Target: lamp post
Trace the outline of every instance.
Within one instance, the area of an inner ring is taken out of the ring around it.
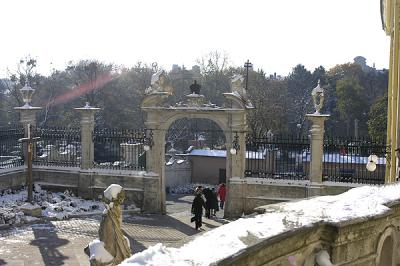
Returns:
[[[149,151],[152,147],[154,144],[153,135],[153,131],[151,130],[149,130],[149,132],[147,136],[146,137],[146,133],[145,135],[143,148],[145,151]]]
[[[28,82],[26,82],[25,86],[21,89],[20,90],[21,93],[23,98],[23,102],[25,103],[24,107],[31,107],[30,103],[31,103],[33,95],[35,91],[36,90],[31,87],[30,87]]]
[[[32,129],[36,122],[35,113],[42,108],[38,107],[33,107],[30,105],[35,89],[29,86],[28,78],[24,87],[20,91],[22,95],[24,106],[13,108],[20,112],[20,120],[24,127],[25,133],[25,137],[18,140],[23,143],[24,153],[26,157],[27,170],[26,183],[28,194],[28,202],[33,202],[33,184],[32,167],[32,163],[34,151],[33,143],[40,139],[37,137],[32,137]]]
[[[236,155],[237,152],[240,148],[239,141],[239,137],[237,131],[232,142],[232,149],[231,147],[230,152],[232,155]]]

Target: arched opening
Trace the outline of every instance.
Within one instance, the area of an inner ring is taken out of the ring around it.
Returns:
[[[226,183],[226,138],[224,133],[217,123],[209,119],[203,118],[181,118],[172,122],[165,135],[165,149],[166,171],[165,180],[166,188],[179,185],[183,185],[186,183],[200,183],[216,185],[220,183]]]
[[[379,266],[389,266],[393,265],[393,239],[391,236],[387,236],[389,237],[386,237],[383,243],[380,255]]]

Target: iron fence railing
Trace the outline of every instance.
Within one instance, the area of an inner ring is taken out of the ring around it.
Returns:
[[[93,133],[94,149],[94,168],[116,169],[139,170],[146,170],[146,158],[144,149],[144,145],[146,138],[146,130],[124,130],[100,128],[96,128]]]
[[[383,184],[385,180],[386,156],[389,150],[389,148],[386,144],[385,140],[374,140],[366,138],[336,137],[325,137],[324,142],[323,167],[323,181],[344,182],[351,183],[374,184]],[[373,154],[378,155],[378,162],[376,165],[376,170],[371,172],[366,169],[368,157]]]
[[[34,145],[34,153],[33,164],[47,166],[79,167],[81,163],[81,136],[80,129],[74,128],[35,128],[33,131],[34,136],[40,138]]]
[[[23,127],[17,126],[15,127],[0,128],[0,169],[11,168],[23,165],[24,163],[24,155],[22,147],[22,143],[18,140],[24,137],[24,131]]]
[[[275,136],[262,137],[247,136],[246,143],[246,164],[245,177],[255,177],[281,179],[287,179],[304,180],[308,179],[308,172],[305,161],[306,155],[310,150],[310,142],[308,138],[288,136],[273,135]]]

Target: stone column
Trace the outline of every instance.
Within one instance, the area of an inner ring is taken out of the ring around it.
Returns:
[[[90,107],[89,103],[86,103],[86,106],[81,108],[74,108],[81,113],[81,169],[85,170],[93,168],[94,156],[94,146],[92,136],[95,124],[94,121],[94,116],[95,112],[99,110],[99,108]],[[84,198],[92,198],[92,178],[91,174],[85,171],[81,171],[79,176],[79,180],[78,195]]]
[[[323,154],[324,127],[324,122],[330,115],[316,113],[314,114],[308,114],[306,115],[309,120],[312,121],[312,124],[310,132],[311,134],[311,149],[310,170],[310,181],[312,182],[321,183],[322,181]]]
[[[94,114],[101,108],[96,108],[89,106],[89,103],[86,103],[86,106],[81,108],[74,108],[81,113],[81,169],[90,169],[93,167],[94,157],[94,146],[92,136],[95,124],[94,119]]]
[[[158,180],[159,180],[157,188],[151,186],[147,186],[145,190],[143,209],[145,212],[152,213],[159,213],[166,214],[166,202],[165,179],[165,130],[159,129],[159,123],[151,122],[144,122],[147,129],[152,131],[153,135],[153,144],[150,150],[146,151],[146,170],[149,176],[153,178],[158,175]],[[146,179],[144,183],[148,183]]]
[[[226,218],[237,217],[243,215],[241,214],[246,212],[246,188],[247,186],[244,178],[246,149],[246,135],[242,128],[232,128],[232,133],[226,136],[227,158],[227,197],[224,215]],[[231,154],[229,150],[233,147],[232,143],[236,136],[236,132],[237,132],[239,148],[236,152],[236,154]]]
[[[14,109],[20,113],[20,122],[22,125],[24,129],[24,137],[28,137],[28,125],[30,125],[34,127],[36,127],[36,112],[42,109],[41,107],[33,107],[29,105],[25,105],[21,107],[15,107]],[[27,145],[28,144],[24,143],[22,149],[23,147],[23,151],[25,160],[25,165],[27,165],[27,156],[26,152],[27,150],[25,145]],[[34,155],[32,156],[35,156],[35,152],[33,153]]]

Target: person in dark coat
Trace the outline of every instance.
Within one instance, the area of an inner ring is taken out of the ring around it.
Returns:
[[[195,224],[195,229],[197,230],[202,226],[202,222],[203,206],[205,209],[205,203],[203,198],[201,189],[199,188],[198,187],[195,191],[195,197],[192,204],[192,214],[194,214],[194,217],[190,220],[193,222],[194,220]]]
[[[217,192],[216,193],[215,188],[212,188],[211,191],[212,195],[211,193],[211,215],[216,216],[216,212],[219,211],[218,203]]]
[[[212,191],[207,187],[203,189],[203,194],[205,198],[206,202],[205,203],[205,207],[206,211],[205,215],[209,220],[211,216],[212,203],[212,199],[213,197],[212,195]]]

